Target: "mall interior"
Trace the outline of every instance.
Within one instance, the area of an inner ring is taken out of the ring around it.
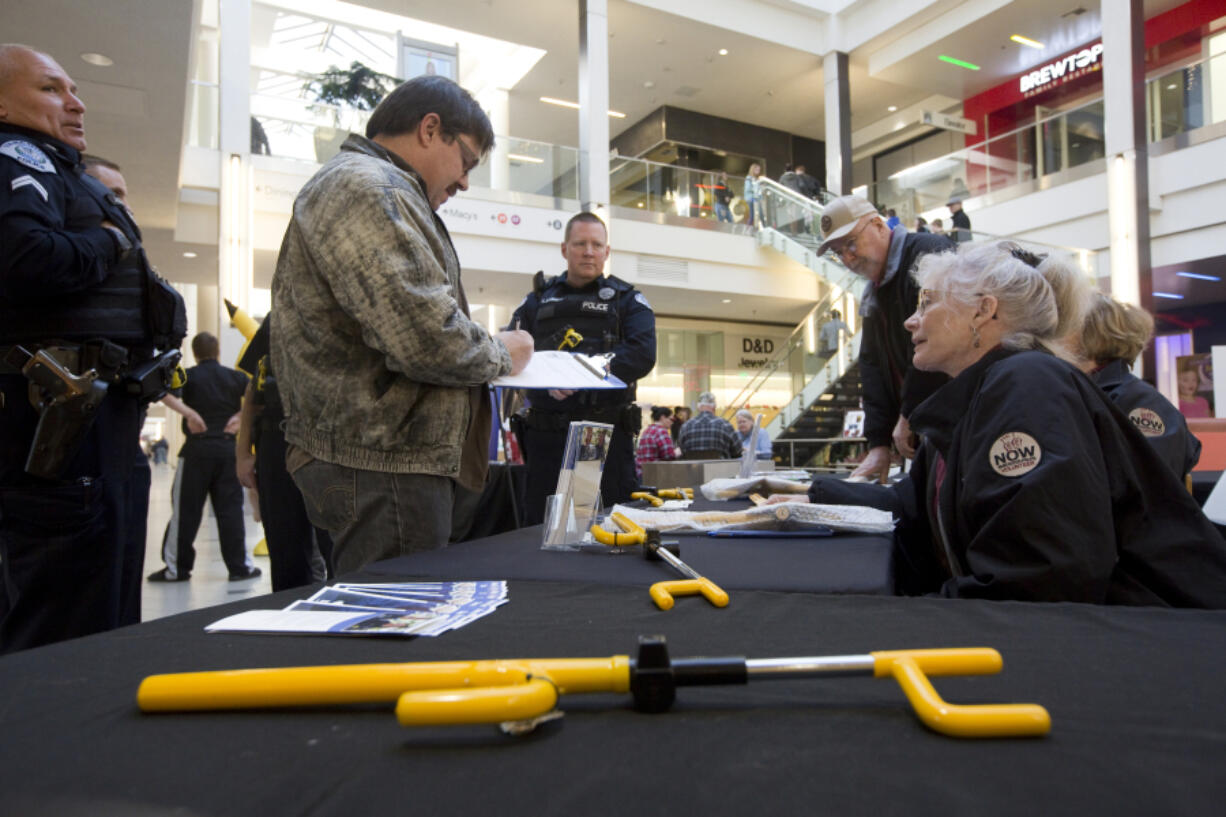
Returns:
[[[385,82],[433,72],[454,78],[481,102],[495,127],[497,146],[440,214],[454,238],[473,315],[492,330],[505,326],[538,270],[557,274],[562,225],[579,209],[593,209],[608,221],[612,254],[607,271],[636,285],[657,314],[658,364],[637,388],[640,405],[688,405],[709,389],[723,406],[761,411],[776,442],[838,436],[842,417],[823,424],[820,405],[847,399],[840,391],[855,369],[861,284],[837,262],[816,254],[822,200],[853,191],[896,213],[905,226],[951,219],[947,203],[957,198],[972,220],[974,238],[1010,237],[1041,253],[1067,253],[1098,286],[1155,314],[1157,335],[1137,370],[1175,402],[1180,359],[1194,358],[1211,404],[1213,351],[1226,337],[1226,7],[1218,0],[971,0],[960,4],[871,0],[456,0],[438,4],[375,0],[115,0],[88,10],[77,0],[8,0],[0,13],[5,39],[47,51],[71,74],[85,103],[89,151],[121,165],[149,256],[189,303],[190,332],[220,332],[224,359],[236,358],[244,338],[228,324],[225,299],[258,317],[266,313],[277,254],[296,192],[350,131],[361,131],[370,106],[342,86],[359,68]],[[764,213],[752,226],[742,194],[746,173],[755,163],[763,169]],[[777,181],[793,165],[804,165],[823,190],[814,201]],[[849,323],[836,351],[818,350],[818,331],[834,309]],[[145,433],[179,444],[179,426],[155,405]],[[724,172],[733,194],[731,223],[716,219],[712,191]],[[785,459],[808,465],[830,451],[792,444]],[[1220,470],[1226,461],[1206,434],[1204,467]]]

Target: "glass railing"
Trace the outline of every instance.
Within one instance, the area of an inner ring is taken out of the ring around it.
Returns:
[[[1078,107],[1039,119],[1034,123],[992,137],[980,143],[895,173],[889,178],[856,190],[883,208],[894,209],[909,229],[915,229],[916,217],[924,217],[930,225],[940,218],[942,228],[949,229],[947,203],[997,192],[1050,175],[1089,165],[1105,158],[1104,102],[1101,98]],[[1211,96],[1209,80],[1220,76],[1226,83],[1226,53],[1163,73],[1149,80],[1146,87],[1147,121],[1150,141],[1157,141],[1226,120],[1226,95]]]
[[[579,152],[576,148],[498,135],[493,150],[486,160],[469,174],[469,186],[473,187],[556,198],[579,199]]]
[[[849,362],[847,341],[858,331],[858,298],[853,292],[831,289],[800,322],[766,365],[758,369],[733,399],[727,402],[725,412],[730,418],[739,408],[770,402],[780,406],[780,400],[766,401],[757,398],[760,393],[796,395],[826,367],[842,363],[844,370]],[[765,418],[764,424],[768,424],[773,418],[773,413]]]
[[[758,226],[772,228],[814,251],[821,244],[820,221],[823,201],[827,201],[832,197],[824,190],[817,199],[811,199],[775,181],[763,178],[759,182],[759,190],[762,201],[757,218]]]
[[[252,153],[319,163],[325,162],[337,153],[350,132],[363,132],[371,112],[310,101],[301,98],[258,94],[251,94],[252,124]]]
[[[718,171],[688,168],[636,158],[614,157],[610,159],[610,204],[626,208],[720,221],[737,225],[748,225],[749,206],[744,197],[745,178],[740,176],[722,178]],[[732,194],[726,210],[718,206],[718,190],[722,185]]]

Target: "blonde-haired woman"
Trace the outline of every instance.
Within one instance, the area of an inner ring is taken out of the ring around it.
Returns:
[[[1067,328],[1049,278],[1064,259],[1041,259],[1009,242],[965,245],[958,252],[925,256],[915,274],[922,289],[918,307],[905,324],[912,335],[916,369],[945,372],[953,379],[913,411],[910,426],[924,437],[911,473],[892,489],[819,480],[810,488],[810,501],[868,504],[891,509],[900,517],[896,566],[901,591],[958,597],[1226,608],[1226,544],[1174,475],[1100,389],[1068,361],[1060,332]],[[1064,307],[1076,311],[1076,298]]]
[[[1125,414],[1147,441],[1180,478],[1190,472],[1200,458],[1201,442],[1188,430],[1186,420],[1176,407],[1155,388],[1131,373],[1131,364],[1141,353],[1153,335],[1153,317],[1139,307],[1117,301],[1104,293],[1095,293],[1079,336],[1079,352],[1084,361],[1082,368]]]

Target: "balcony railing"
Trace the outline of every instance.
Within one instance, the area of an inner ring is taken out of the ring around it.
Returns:
[[[947,219],[946,206],[948,202],[999,192],[1011,187],[1100,162],[1105,158],[1104,101],[1100,98],[1077,107],[1040,118],[1035,122],[995,136],[977,144],[911,167],[864,188],[866,197],[883,207],[895,209],[911,229],[916,216]],[[1226,53],[1153,76],[1146,85],[1146,116],[1148,137],[1152,143],[1226,119],[1226,107],[1219,92],[1216,102],[1210,91],[1209,75],[1226,76]]]

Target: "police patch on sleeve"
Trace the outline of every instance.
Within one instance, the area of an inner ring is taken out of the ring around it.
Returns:
[[[0,146],[0,154],[8,156],[23,165],[32,169],[53,174],[57,172],[51,160],[40,148],[29,142],[22,140],[11,140]]]
[[[635,300],[647,309],[651,309],[650,304],[642,293],[636,293]]]
[[[1128,413],[1128,418],[1137,429],[1144,435],[1148,437],[1159,437],[1165,433],[1165,425],[1161,418],[1154,410],[1138,407]]]
[[[1042,457],[1041,447],[1033,437],[1022,432],[1009,432],[997,438],[989,452],[989,461],[992,468],[1002,476],[1011,478],[1018,477],[1030,472],[1039,465]]]

